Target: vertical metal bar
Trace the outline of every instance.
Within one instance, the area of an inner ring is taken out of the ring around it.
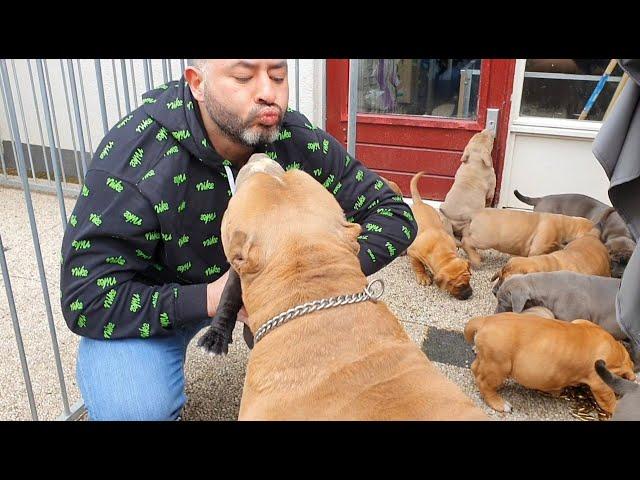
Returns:
[[[154,84],[153,69],[153,63],[152,59],[147,59],[149,66],[149,76],[151,88],[152,90],[155,86]]]
[[[38,59],[36,63],[40,85],[42,101],[43,101],[43,116],[45,120],[49,136],[50,149],[56,185],[56,190],[60,208],[60,212],[62,217],[63,232],[67,222],[66,210],[64,203],[62,188],[60,181],[60,168],[56,154],[55,142],[53,133],[53,129],[51,121],[51,115],[50,106],[44,78],[46,70],[46,63],[43,68],[44,61],[42,59]]]
[[[139,105],[137,93],[135,75],[134,64],[133,59],[130,59],[130,66],[132,81],[133,96],[135,108],[138,108]]]
[[[101,68],[101,59],[95,59],[95,66],[97,81],[100,104],[103,124],[104,134],[105,136],[108,132],[108,122],[106,110],[103,80]]]
[[[122,119],[122,113],[121,108],[119,91],[117,74],[115,64],[115,60],[111,59],[115,90],[118,115],[118,119]]]
[[[349,59],[349,90],[348,113],[347,144],[347,150],[350,155],[355,158],[356,142],[356,127],[357,111],[358,107],[357,103],[358,95],[358,89],[359,63],[358,59]]]
[[[184,71],[186,67],[186,64],[185,59],[180,59],[181,71],[181,77],[184,73]]]
[[[29,74],[33,97],[34,105],[36,112],[38,124],[38,128],[40,135],[43,154],[43,158],[45,166],[48,181],[51,181],[51,178],[48,163],[46,152],[45,145],[44,137],[41,125],[41,121],[35,87],[32,69],[29,58],[27,62],[29,69]]]
[[[0,144],[0,159],[2,163],[3,173],[5,177],[7,176],[6,161],[5,163],[4,152],[4,146]],[[0,95],[2,95],[4,110],[5,108],[5,114],[7,117],[7,121],[8,119],[8,111],[7,104],[4,92],[3,87],[0,87]],[[2,140],[0,137],[0,142],[1,144]],[[15,149],[14,147],[14,151],[15,153]]]
[[[168,81],[167,70],[166,59],[162,59],[162,66],[164,83],[166,84]]]
[[[147,93],[151,88],[151,82],[149,74],[149,68],[148,59],[143,59],[143,66],[145,82],[146,89]]]
[[[90,125],[88,117],[87,109],[87,105],[84,88],[83,75],[81,67],[80,59],[77,59],[78,74],[80,81],[80,86],[83,102],[84,113],[85,121],[87,129],[87,134],[89,145],[90,158],[94,157],[93,156],[93,151]]]
[[[16,71],[15,62],[13,58],[11,61],[13,71],[14,81],[16,85],[19,106],[20,108],[22,123],[26,138],[27,142],[27,147],[30,164],[31,167],[32,177],[35,181],[36,177],[36,173],[33,162],[30,143],[29,135],[24,112],[24,107],[22,101],[21,93]]]
[[[296,111],[300,111],[299,98],[299,84],[300,78],[299,63],[299,59],[295,59],[295,72],[296,76],[295,87],[295,99]]]
[[[61,145],[56,114],[55,105],[53,99],[53,89],[52,91],[48,70],[48,65],[46,60],[44,60],[44,72],[45,72],[48,90],[49,93],[47,99],[49,103],[49,108],[51,112],[53,120],[53,124],[55,128],[55,136],[58,150],[60,166],[62,174],[62,179],[63,183],[67,184],[66,178],[66,174],[63,163],[63,156],[61,150]],[[66,224],[66,220],[63,224]]]
[[[2,143],[2,141],[0,138],[0,163],[2,167],[3,175],[5,178],[7,177],[6,164],[4,156],[4,147]]]
[[[75,117],[76,121],[76,126],[78,130],[78,136],[80,147],[80,152],[84,175],[79,178],[81,186],[84,182],[84,177],[87,171],[86,156],[84,138],[78,98],[73,65],[73,61],[71,59],[67,59],[67,63],[69,74],[71,90],[73,100]]]
[[[123,84],[123,91],[125,100],[126,112],[127,116],[130,113],[131,109],[129,94],[128,84],[127,77],[126,64],[124,59],[121,59],[121,68]]]
[[[8,123],[10,122],[8,102],[10,101],[9,92],[3,90],[3,102],[5,113],[6,118]],[[12,139],[11,143],[14,157],[14,162],[16,166],[16,169],[18,169],[17,158],[17,146],[15,138],[12,135]]]
[[[76,167],[77,176],[79,184],[82,184],[83,175],[81,171],[79,162],[78,158],[77,145],[74,131],[68,92],[66,79],[64,69],[64,65],[62,59],[59,59],[61,72],[63,83],[68,117],[69,125],[71,133],[74,155],[74,159]]]
[[[69,405],[60,356],[59,353],[57,339],[46,279],[44,265],[39,240],[28,181],[26,175],[22,174],[21,177],[30,223],[34,247],[39,270],[40,278],[47,314],[50,332],[61,390],[61,394],[65,413],[69,414]],[[44,81],[44,74],[41,59],[37,63],[41,89],[43,100],[47,97]],[[4,59],[0,59],[0,66],[6,91],[11,91],[8,81],[6,62]],[[50,116],[48,113],[48,104],[44,100],[45,114],[50,141],[53,139],[53,131]],[[11,121],[10,125],[19,142],[19,133],[15,127],[17,124],[15,110],[10,108]],[[23,170],[25,169],[23,152],[21,150],[18,155],[18,160]],[[53,163],[55,169],[57,164],[55,159]],[[66,214],[63,221],[66,225]],[[51,149],[53,155],[55,155],[55,150]],[[56,186],[60,187],[59,181]]]
[[[168,69],[168,73],[169,81],[173,80],[172,68],[171,61],[172,63],[172,59],[167,59]]]
[[[30,376],[27,362],[19,323],[16,310],[5,254],[1,234],[0,236],[0,266],[4,280],[14,332],[18,347],[20,360],[31,412],[32,419],[37,421],[38,417]]]

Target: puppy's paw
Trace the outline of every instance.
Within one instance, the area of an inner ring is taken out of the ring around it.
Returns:
[[[512,411],[512,406],[509,402],[505,401],[504,400],[503,412],[507,413],[511,413]]]
[[[207,353],[211,355],[226,355],[228,352],[228,345],[233,342],[231,336],[226,334],[226,332],[221,332],[211,327],[209,327],[205,334],[197,341],[197,346],[203,349]]]

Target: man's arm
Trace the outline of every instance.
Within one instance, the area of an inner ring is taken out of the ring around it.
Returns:
[[[85,179],[85,184],[66,229],[62,245],[61,272],[61,300],[63,315],[70,329],[76,334],[96,339],[143,338],[168,335],[171,329],[183,323],[207,318],[207,284],[183,285],[176,283],[154,285],[144,279],[144,272],[154,268],[161,269],[154,261],[155,250],[161,237],[156,215],[151,205],[135,186],[102,171],[90,169]]]
[[[313,167],[311,172],[335,197],[342,207],[348,220],[361,224],[363,229],[359,241],[361,246],[359,256],[363,272],[367,275],[371,275],[392,261],[410,245],[415,238],[417,226],[410,207],[382,180],[380,176],[349,155],[343,145],[326,132],[316,128],[311,132],[315,133],[316,145],[307,145],[307,153]]]

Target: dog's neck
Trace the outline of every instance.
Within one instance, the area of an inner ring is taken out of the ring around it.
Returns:
[[[347,247],[333,244],[328,249],[325,243],[293,246],[294,251],[286,249],[287,253],[274,258],[263,272],[253,279],[250,284],[243,283],[243,297],[249,317],[250,328],[254,334],[266,322],[277,315],[299,305],[316,300],[361,292],[367,284],[367,279],[361,269],[358,257]],[[274,290],[274,285],[278,285],[278,289]]]

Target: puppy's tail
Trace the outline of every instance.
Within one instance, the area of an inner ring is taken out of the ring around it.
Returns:
[[[418,187],[418,183],[419,179],[426,171],[420,171],[414,175],[410,183],[410,190],[412,198],[414,204],[422,202],[421,196]]]
[[[607,369],[603,360],[597,360],[595,363],[595,369],[598,374],[607,385],[612,388],[617,395],[621,396],[634,390],[639,388],[637,384],[612,373]]]
[[[529,197],[522,195],[516,188],[513,193],[519,200],[525,203],[530,205],[535,206],[538,204],[541,199],[540,197],[536,198],[532,197]]]
[[[474,341],[476,333],[482,326],[487,318],[485,317],[475,317],[468,321],[464,328],[464,338],[468,344],[474,344]]]

